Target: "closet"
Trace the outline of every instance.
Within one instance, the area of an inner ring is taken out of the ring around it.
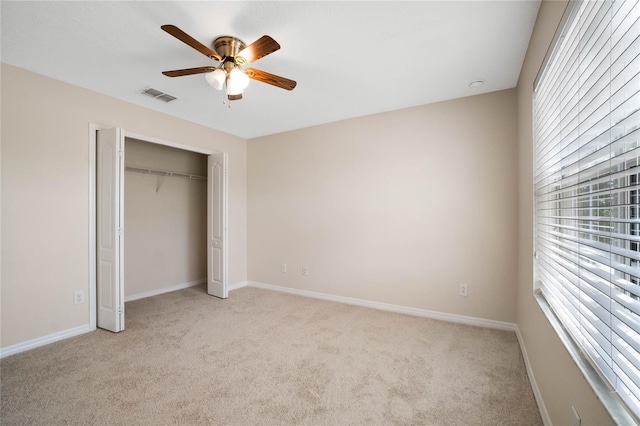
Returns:
[[[132,300],[207,282],[207,155],[129,138],[125,138],[124,229],[124,261],[125,301]]]
[[[95,192],[91,196],[95,208],[90,209],[90,258],[95,259],[90,278],[93,284],[90,294],[90,321],[98,327],[117,332],[125,330],[125,300],[132,300],[172,291],[207,282],[207,294],[224,299],[228,297],[227,264],[227,192],[228,154],[136,135],[119,128],[95,129],[94,139],[90,140],[90,186],[95,185]]]

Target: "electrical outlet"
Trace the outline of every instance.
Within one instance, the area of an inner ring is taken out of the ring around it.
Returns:
[[[76,291],[74,294],[74,304],[80,304],[84,303],[84,292],[82,291]]]
[[[283,273],[287,273],[287,265],[286,263],[282,263],[281,266],[281,272]]]
[[[307,276],[308,274],[308,268],[307,266],[303,266],[302,269],[302,274],[303,276]]]
[[[459,295],[465,297],[468,295],[468,289],[467,284],[460,284],[459,287]]]

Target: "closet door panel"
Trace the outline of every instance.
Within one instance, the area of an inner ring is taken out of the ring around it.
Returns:
[[[97,270],[96,278],[97,290],[97,326],[114,332],[124,331],[123,250],[124,145],[124,140],[121,129],[98,130],[96,156],[97,160],[96,169],[96,209],[97,215],[96,220],[97,230],[96,234]]]
[[[228,297],[226,268],[227,224],[226,210],[227,182],[226,154],[220,153],[208,156],[208,167],[207,238],[208,294],[223,298]]]

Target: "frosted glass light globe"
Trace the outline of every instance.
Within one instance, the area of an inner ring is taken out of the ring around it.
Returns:
[[[225,81],[226,75],[225,71],[221,69],[216,69],[215,71],[206,74],[205,77],[208,83],[217,90],[222,90]]]
[[[234,90],[244,90],[248,86],[250,79],[241,69],[237,68],[233,68],[230,72],[229,79],[230,80],[229,84],[233,86]]]

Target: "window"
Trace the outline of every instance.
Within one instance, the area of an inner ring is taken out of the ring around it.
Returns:
[[[608,384],[613,388],[635,416],[640,417],[640,150],[640,0],[594,1],[571,2],[557,38],[536,82],[534,93],[534,152],[536,285],[561,323]]]

